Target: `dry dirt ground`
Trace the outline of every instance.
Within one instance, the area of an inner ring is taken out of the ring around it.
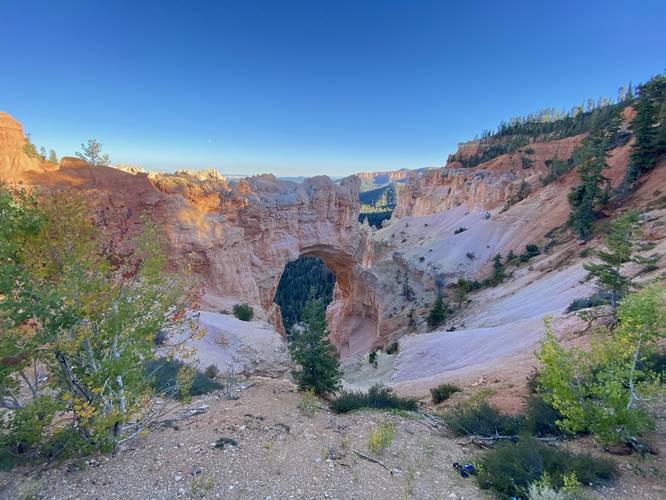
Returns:
[[[493,498],[490,494],[477,488],[473,479],[462,479],[452,467],[452,462],[470,462],[482,451],[460,439],[443,437],[414,416],[403,416],[382,412],[359,412],[338,416],[321,407],[312,418],[304,415],[298,410],[299,395],[290,381],[281,379],[253,378],[238,400],[227,401],[217,393],[196,399],[189,406],[209,405],[207,412],[154,431],[121,450],[114,456],[97,456],[44,468],[23,468],[0,475],[0,498],[117,498],[134,499],[201,498],[299,499],[303,498],[376,499],[414,498],[418,499]],[[595,497],[653,499],[664,498],[666,493],[663,457],[616,457],[622,472],[621,479],[592,493]],[[380,459],[392,471],[358,456],[354,450],[368,455],[368,436],[374,426],[383,421],[392,421],[396,429],[392,443]],[[598,446],[588,440],[564,444],[602,454]],[[659,433],[651,437],[654,444],[666,450],[663,430],[666,426],[663,420],[658,423]],[[237,440],[238,445],[217,449],[212,446],[221,436]],[[471,394],[477,389],[469,388],[462,394]]]

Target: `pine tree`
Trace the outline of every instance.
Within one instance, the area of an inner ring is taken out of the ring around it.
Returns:
[[[456,296],[458,304],[458,309],[460,310],[462,306],[463,302],[465,302],[467,298],[467,295],[470,289],[470,283],[463,278],[459,278],[456,284]]]
[[[505,271],[501,256],[498,252],[493,258],[493,275],[491,279],[491,284],[496,285],[500,283],[504,280],[505,276]]]
[[[602,207],[607,201],[610,188],[610,181],[602,173],[608,166],[606,160],[612,139],[615,135],[619,127],[619,116],[615,115],[605,128],[592,132],[585,141],[577,153],[578,173],[582,184],[573,188],[567,197],[571,207],[568,225],[577,233],[579,238],[586,240],[590,239],[592,235],[592,227]]]
[[[55,150],[51,149],[50,148],[48,161],[52,163],[57,164],[58,162],[57,154],[56,154]]]
[[[289,349],[291,355],[294,361],[300,365],[301,369],[297,371],[293,371],[292,374],[300,390],[312,389],[317,395],[325,395],[336,392],[341,387],[341,375],[335,347],[329,342],[324,308],[320,301],[310,298],[303,311],[302,320],[304,327],[302,331],[293,334]]]
[[[621,274],[622,265],[633,260],[634,240],[638,232],[638,225],[639,216],[637,211],[631,211],[616,219],[611,225],[609,232],[605,239],[607,250],[596,252],[602,263],[598,264],[584,264],[585,269],[596,279],[599,286],[610,294],[612,307],[616,308],[620,299],[628,292],[632,284],[630,279]]]
[[[87,144],[81,144],[82,152],[77,152],[76,156],[86,161],[89,165],[94,166],[108,165],[110,162],[109,154],[102,153],[102,145],[95,139],[89,139]]]
[[[432,329],[439,327],[447,319],[448,315],[448,309],[444,302],[441,292],[438,292],[436,299],[427,317],[428,326]]]

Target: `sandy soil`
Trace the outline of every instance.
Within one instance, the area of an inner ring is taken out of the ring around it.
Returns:
[[[300,499],[304,498],[373,499],[415,498],[420,499],[492,498],[488,493],[477,488],[473,479],[462,479],[451,466],[453,462],[469,462],[483,452],[461,439],[446,438],[425,425],[416,417],[399,416],[382,412],[360,412],[342,416],[333,415],[322,407],[312,418],[301,414],[297,408],[299,397],[290,381],[278,379],[254,378],[252,386],[243,392],[238,400],[228,401],[214,394],[190,403],[191,407],[210,405],[206,413],[179,422],[174,426],[161,428],[123,448],[114,456],[98,456],[66,463],[47,469],[20,469],[11,473],[0,473],[0,498],[8,499],[32,492],[49,499],[79,498],[92,499],[120,498],[131,499],[204,498],[253,499]],[[617,457],[622,474],[620,480],[590,492],[595,498],[624,498],[659,499],[666,494],[663,456],[645,457]],[[392,444],[380,458],[393,473],[360,457],[352,450],[367,454],[368,436],[373,426],[386,421],[392,422],[396,429]],[[602,453],[598,446],[588,439],[563,445],[595,453]],[[221,437],[232,437],[239,445],[216,449],[210,446]],[[652,442],[663,447],[665,422],[661,419]],[[456,397],[469,397],[472,390]]]

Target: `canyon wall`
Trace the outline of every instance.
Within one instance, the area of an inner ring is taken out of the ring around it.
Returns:
[[[309,178],[302,183],[278,180],[272,174],[246,178],[233,185],[214,171],[181,171],[174,174],[149,174],[133,168],[92,167],[77,158],[63,158],[58,166],[27,156],[23,149],[25,139],[21,125],[6,113],[0,116],[0,181],[19,182],[44,189],[73,188],[81,191],[97,204],[127,214],[138,225],[141,213],[146,213],[164,229],[170,243],[172,262],[189,266],[205,284],[204,306],[211,311],[230,310],[235,303],[246,302],[254,306],[258,317],[270,321],[283,332],[279,308],[273,301],[280,277],[286,264],[302,255],[319,256],[337,277],[334,301],[327,311],[332,338],[342,353],[350,352],[349,336],[363,332],[361,338],[374,339],[377,320],[371,273],[362,266],[368,231],[358,224],[360,180],[354,176],[335,183],[325,176]]]

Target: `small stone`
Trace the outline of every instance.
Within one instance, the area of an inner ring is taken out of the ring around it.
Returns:
[[[182,479],[182,475],[179,474],[175,476],[174,479],[176,482],[180,482]]]

